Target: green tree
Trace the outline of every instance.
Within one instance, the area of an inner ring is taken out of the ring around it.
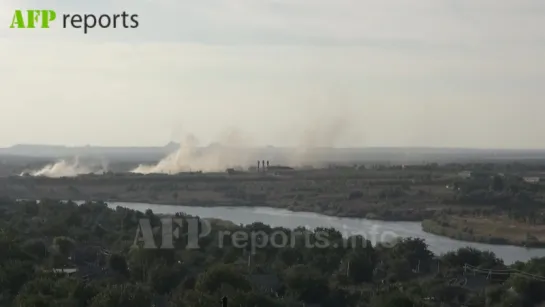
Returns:
[[[0,265],[0,291],[8,294],[14,296],[19,292],[19,290],[25,283],[33,278],[35,274],[35,270],[32,262],[16,260],[10,260]]]
[[[236,290],[246,291],[251,289],[250,283],[234,266],[230,265],[219,264],[212,267],[205,272],[206,273],[201,274],[197,280],[196,289],[202,292],[212,293],[220,289],[224,283],[232,287]]]
[[[90,307],[147,307],[151,306],[152,300],[152,292],[145,286],[137,284],[136,285],[130,284],[114,284],[109,286],[97,294],[91,301]]]
[[[348,275],[353,281],[357,283],[364,282],[371,282],[373,279],[373,273],[375,265],[372,252],[360,251],[352,251],[348,256],[346,260],[347,266]]]
[[[502,177],[498,175],[496,175],[492,177],[491,187],[490,187],[492,191],[500,192],[504,190],[505,186],[504,181]]]
[[[124,256],[122,255],[116,254],[112,254],[109,258],[108,260],[110,269],[113,271],[123,275],[127,275],[128,273],[128,268],[126,260]]]
[[[398,291],[391,293],[387,293],[374,297],[371,303],[371,306],[375,307],[414,307],[419,305],[415,301],[408,296]]]
[[[209,294],[196,291],[192,290],[186,291],[181,291],[181,288],[180,291],[175,291],[172,295],[169,300],[169,307],[202,307],[219,306],[220,298],[216,296]]]
[[[149,271],[148,280],[148,284],[152,287],[155,292],[162,295],[164,294],[168,294],[175,288],[180,284],[185,277],[187,273],[186,268],[178,264],[171,267],[161,263],[153,267]]]
[[[320,273],[320,271],[313,267],[304,265],[297,265],[286,270],[285,275],[285,282],[288,290],[301,300],[307,303],[319,303],[325,299],[328,295],[329,291],[327,278]]]
[[[53,245],[58,252],[62,255],[68,257],[74,248],[75,246],[75,241],[68,237],[62,236],[60,237],[55,237],[53,241]]]

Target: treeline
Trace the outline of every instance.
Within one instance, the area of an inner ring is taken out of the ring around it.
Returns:
[[[464,264],[487,270],[505,270],[510,268],[492,253],[466,248],[438,257],[430,252],[424,241],[410,238],[373,246],[362,237],[343,238],[339,232],[332,229],[318,229],[313,231],[272,228],[259,222],[243,227],[217,221],[212,222],[210,233],[199,241],[200,248],[187,250],[189,223],[184,223],[173,249],[146,249],[134,242],[140,219],[147,219],[154,231],[154,240],[161,244],[161,217],[151,211],[139,212],[124,208],[109,209],[105,203],[97,202],[80,205],[47,200],[20,202],[4,199],[0,203],[0,305],[25,307],[60,306],[126,307],[173,306],[207,307],[219,305],[220,297],[227,296],[231,306],[261,307],[290,306],[396,306],[438,306],[442,303],[481,306],[533,306],[545,300],[545,282],[516,275],[502,275],[499,280],[490,280],[481,290],[451,283],[453,279],[463,278]],[[221,231],[271,236],[283,232],[289,240],[284,247],[274,247],[259,241],[240,247],[228,239],[219,244]],[[545,275],[545,259],[538,259],[525,263],[516,263],[513,268],[536,275]],[[317,242],[325,234],[329,245],[311,248],[307,242]],[[178,218],[186,220],[193,218],[179,213]]]
[[[461,204],[479,206],[492,206],[497,209],[506,210],[512,209],[518,211],[526,209],[533,209],[543,207],[545,186],[538,183],[532,183],[526,182],[521,176],[499,174],[481,173],[473,174],[468,178],[454,180],[448,187],[454,191],[454,196],[444,200],[445,203],[456,204]]]

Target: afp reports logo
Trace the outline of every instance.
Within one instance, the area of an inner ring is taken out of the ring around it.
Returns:
[[[10,28],[37,28],[35,27],[44,28],[49,28],[50,23],[56,19],[56,12],[52,10],[27,10],[25,14],[22,10],[16,10],[14,14]]]
[[[104,28],[137,28],[139,25],[137,14],[130,14],[126,12],[111,15],[107,14],[98,15],[92,14],[62,14],[62,28],[74,28],[78,29],[83,28],[83,33],[87,34],[89,30],[96,27]],[[57,20],[57,13],[53,10],[15,10],[10,27],[13,29],[34,29],[38,28],[47,29]]]

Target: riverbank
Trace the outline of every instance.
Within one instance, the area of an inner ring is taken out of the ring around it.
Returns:
[[[423,232],[465,242],[479,243],[497,245],[526,247],[529,248],[545,248],[545,226],[536,226],[510,221],[505,217],[499,216],[489,218],[479,217],[448,216],[442,215],[440,218],[432,216],[437,212],[429,209],[426,213],[427,218],[423,219],[406,219],[407,215],[398,215],[380,216],[369,213],[364,216],[343,215],[333,212],[322,212],[290,207],[272,207],[266,204],[255,205],[226,203],[220,205],[214,204],[203,205],[203,204],[184,205],[171,202],[163,202],[159,203],[136,201],[131,202],[184,207],[197,208],[265,208],[287,210],[297,213],[313,213],[331,217],[342,218],[360,218],[380,222],[420,222]]]
[[[286,210],[296,213],[311,213],[329,217],[356,219],[365,219],[378,222],[418,222],[421,226],[423,232],[432,234],[464,242],[479,243],[496,245],[526,247],[529,248],[545,248],[545,226],[534,226],[518,223],[514,223],[498,217],[486,219],[482,218],[455,216],[430,217],[424,220],[398,219],[394,216],[389,216],[390,219],[385,219],[371,213],[364,216],[350,216],[317,211],[303,210],[298,210],[294,208],[271,207],[266,204],[253,205],[243,204],[224,203],[216,204],[208,203],[208,205],[198,204],[189,205],[172,202],[156,202],[137,200],[117,200],[106,200],[111,203],[125,203],[157,205],[164,205],[172,207],[189,208],[207,208],[205,209],[224,208],[241,209],[262,208]],[[426,215],[433,215],[436,211],[429,211]]]
[[[303,226],[310,229],[319,227],[334,228],[346,235],[366,235],[372,240],[389,240],[395,236],[406,238],[410,237],[423,239],[434,253],[440,255],[461,248],[469,247],[484,251],[491,251],[503,260],[506,264],[518,261],[526,261],[532,258],[545,256],[545,248],[527,248],[509,245],[496,245],[463,241],[452,239],[445,236],[439,236],[423,231],[420,222],[395,222],[373,221],[355,218],[333,218],[320,214],[304,212],[291,212],[284,209],[236,207],[187,207],[129,203],[110,203],[109,207],[113,209],[117,206],[121,206],[140,211],[152,209],[155,214],[174,214],[178,212],[184,212],[192,216],[198,216],[202,218],[218,218],[231,221],[237,225],[246,225],[259,222],[275,227],[293,229]]]
[[[73,178],[16,177],[0,178],[0,195],[12,198],[40,199],[53,198],[58,199],[101,200],[113,202],[142,203],[164,205],[211,208],[216,207],[238,207],[242,208],[263,207],[301,212],[310,212],[338,218],[357,218],[378,221],[405,222],[420,222],[424,220],[434,220],[436,215],[445,214],[453,217],[481,214],[485,211],[492,215],[499,215],[502,209],[494,206],[492,202],[501,202],[504,207],[516,208],[530,203],[538,213],[541,207],[529,201],[541,194],[538,186],[521,185],[519,189],[534,189],[533,194],[526,192],[513,199],[514,195],[499,192],[467,193],[460,190],[464,185],[489,184],[488,180],[480,181],[463,180],[456,182],[456,188],[451,183],[459,178],[450,171],[436,171],[432,176],[428,170],[370,170],[360,171],[322,170],[314,172],[298,172],[288,176],[275,176],[252,174],[231,175],[219,174],[175,175],[177,176],[112,174],[100,176],[81,176]],[[484,222],[479,217],[470,228],[466,225],[458,228],[444,222],[423,225],[428,232],[460,240],[489,243],[540,246],[545,237],[533,240],[534,229],[529,229],[513,239],[510,230],[490,233],[486,230],[499,227],[506,222],[500,219]],[[542,219],[536,223],[545,224]],[[487,225],[483,229],[479,224]],[[530,212],[527,205],[526,212]]]
[[[276,227],[294,229],[302,226],[313,230],[318,227],[333,228],[346,235],[363,235],[372,240],[389,240],[394,237],[413,238],[423,238],[433,252],[440,255],[460,248],[469,247],[484,251],[491,251],[507,264],[519,261],[526,261],[535,257],[545,257],[545,248],[527,248],[511,245],[497,245],[463,241],[450,238],[446,236],[439,236],[423,231],[421,222],[396,222],[376,221],[354,218],[332,218],[318,213],[300,212],[292,212],[282,209],[260,207],[256,208],[244,207],[212,207],[178,206],[144,203],[134,203],[108,202],[108,207],[115,210],[118,206],[142,212],[150,209],[157,215],[173,215],[181,212],[193,216],[198,216],[205,219],[228,221],[227,225],[246,225],[259,222]]]
[[[545,248],[545,225],[532,225],[511,220],[504,216],[500,215],[485,217],[466,216],[453,214],[445,215],[446,210],[442,208],[431,208],[427,210],[399,209],[393,210],[368,207],[368,210],[348,213],[338,210],[324,210],[316,206],[305,206],[283,205],[277,202],[273,207],[268,203],[261,203],[251,204],[242,202],[201,202],[197,201],[183,204],[173,201],[159,202],[151,200],[138,200],[132,199],[124,202],[149,203],[151,204],[201,208],[231,207],[236,208],[260,208],[265,207],[273,209],[280,209],[304,213],[314,213],[326,216],[340,218],[358,218],[376,221],[389,222],[420,222],[423,231],[429,233],[461,241],[498,245],[507,245],[534,248]],[[437,217],[440,212],[444,214]]]
[[[87,199],[123,205],[123,203],[132,204],[139,204],[175,207],[180,207],[182,213],[189,208],[198,209],[202,208],[211,209],[219,208],[240,209],[262,208],[286,210],[296,213],[311,213],[335,218],[364,219],[379,222],[415,222],[420,224],[423,232],[465,242],[481,243],[486,244],[535,248],[545,248],[545,226],[533,226],[521,223],[512,223],[505,218],[497,217],[486,218],[480,217],[467,217],[452,215],[437,215],[437,210],[429,210],[422,212],[406,211],[397,210],[396,214],[380,215],[369,213],[364,215],[352,214],[344,214],[338,211],[320,211],[313,207],[277,206],[273,207],[266,203],[249,204],[242,202],[209,202],[195,201],[188,203],[182,203],[174,201],[162,201],[134,198],[123,198],[117,197],[105,200],[97,199]],[[170,210],[176,213],[176,208]],[[422,219],[423,215],[427,218]]]
[[[442,216],[422,221],[422,228],[425,232],[462,241],[484,243],[498,245],[509,245],[533,248],[541,248],[545,247],[545,225],[533,225],[517,222],[502,216],[497,216],[489,218],[477,217],[449,216]]]
[[[455,175],[450,172],[439,172],[431,178],[428,170],[367,170],[363,171],[326,169],[313,171],[303,171],[284,176],[275,176],[268,174],[254,174],[250,173],[237,175],[213,174],[178,175],[174,176],[115,174],[99,176],[82,176],[71,178],[15,177],[0,178],[0,194],[12,198],[42,199],[46,198],[67,199],[104,200],[119,202],[137,202],[188,206],[217,207],[225,206],[242,207],[264,206],[302,212],[314,212],[339,217],[364,218],[389,221],[419,221],[432,216],[434,211],[443,209],[447,205],[437,200],[454,197],[453,190],[445,187]]]
[[[190,202],[186,202],[182,203],[177,201],[159,201],[146,198],[116,198],[104,200],[110,202],[145,203],[159,205],[214,208],[215,207],[226,207],[255,208],[266,207],[276,209],[282,209],[297,212],[315,213],[331,217],[346,218],[361,218],[378,221],[399,222],[419,222],[432,217],[436,213],[436,209],[397,209],[393,210],[389,209],[372,207],[362,208],[362,210],[346,212],[338,209],[330,209],[318,206],[313,206],[297,205],[278,202],[273,204],[266,202],[257,202],[253,203],[234,201],[202,201],[194,200]]]

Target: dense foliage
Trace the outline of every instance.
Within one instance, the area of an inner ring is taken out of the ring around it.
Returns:
[[[507,266],[493,254],[466,248],[437,257],[430,252],[422,240],[411,238],[401,240],[391,245],[372,245],[361,237],[343,238],[340,233],[332,229],[303,230],[274,229],[261,223],[239,226],[213,220],[210,233],[199,241],[200,249],[187,249],[188,223],[183,224],[174,249],[146,249],[135,243],[141,219],[148,219],[159,247],[161,242],[161,217],[148,210],[143,213],[119,207],[112,209],[102,202],[79,204],[54,201],[15,201],[6,199],[0,201],[0,306],[97,306],[133,307],[146,306],[218,306],[223,295],[228,297],[230,306],[334,306],[439,306],[443,303],[473,306],[533,306],[545,301],[545,262],[545,258]],[[221,233],[227,231],[266,234],[283,231],[290,240],[285,247],[277,248],[258,241],[240,248],[230,240],[223,240]],[[329,245],[309,248],[307,243],[319,241],[318,234],[326,234]],[[177,218],[190,219],[187,215],[177,214]]]

